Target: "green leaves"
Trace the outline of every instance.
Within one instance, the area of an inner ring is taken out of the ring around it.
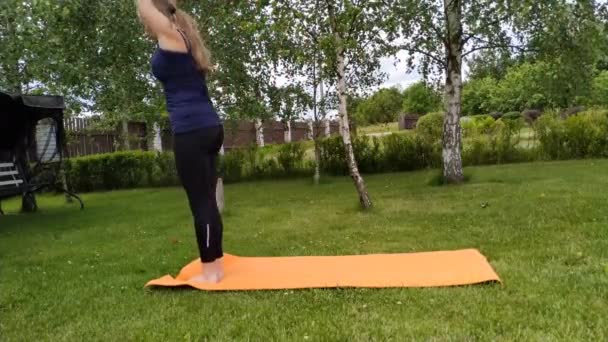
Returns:
[[[418,82],[407,88],[404,92],[403,97],[403,112],[408,113],[422,115],[427,114],[427,113],[440,110],[442,106],[442,98],[439,92],[430,85],[423,82]]]
[[[353,114],[356,119],[358,124],[371,124],[395,122],[398,115],[401,111],[403,100],[404,99],[402,93],[397,88],[391,88],[389,89],[381,89],[369,98],[364,100],[357,105],[356,110]]]
[[[586,104],[594,106],[599,106],[608,107],[608,71],[603,71],[594,78],[590,95],[586,102]]]
[[[273,109],[273,88],[294,87],[309,95],[321,82],[331,90],[336,74],[336,49],[344,49],[346,79],[349,93],[356,94],[382,81],[385,75],[379,72],[381,57],[393,54],[401,48],[409,51],[408,61],[411,68],[416,67],[427,77],[445,69],[444,52],[447,34],[443,4],[440,0],[393,0],[389,1],[347,0],[334,1],[310,0],[273,0],[257,1],[183,0],[181,6],[195,15],[219,69],[208,78],[214,102],[223,115],[236,118],[267,118],[282,114]],[[133,1],[111,0],[95,1],[3,0],[0,9],[0,85],[9,90],[51,92],[65,95],[70,109],[75,112],[82,108],[116,117],[154,117],[164,110],[161,87],[152,76],[149,61],[156,44],[146,37],[137,19]],[[509,57],[516,51],[515,44],[526,49],[522,53],[529,61],[546,63],[553,72],[553,93],[563,92],[557,103],[565,106],[568,98],[589,97],[596,66],[602,70],[606,56],[606,19],[592,1],[554,0],[539,2],[529,0],[503,1],[475,0],[462,3],[462,52],[478,64],[472,77],[502,77],[514,62]],[[494,61],[477,57],[478,53],[488,50],[499,50]],[[306,101],[291,101],[294,107],[307,106]],[[340,38],[339,47],[332,32],[337,32]]]

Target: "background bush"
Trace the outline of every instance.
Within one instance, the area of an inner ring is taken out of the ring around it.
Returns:
[[[382,158],[384,162],[384,170],[391,172],[415,170],[431,167],[437,167],[441,165],[441,151],[438,144],[428,144],[420,135],[414,134],[410,135],[394,134],[384,138],[383,143],[384,148]]]
[[[579,158],[608,158],[608,110],[591,110],[562,119],[557,113],[549,113],[540,117],[533,125],[538,142],[538,147],[528,148],[520,146],[520,133],[525,124],[521,115],[508,114],[498,120],[486,115],[471,117],[463,121],[463,162],[465,166]],[[171,186],[180,185],[175,168],[172,152],[157,153],[151,152],[131,151],[69,159],[65,164],[70,187],[79,192],[98,191],[142,187]],[[441,128],[443,124],[443,115],[439,113],[424,115],[414,131],[380,137],[357,136],[353,138],[353,147],[360,171],[366,173],[396,172],[441,167]],[[312,176],[315,162],[306,158],[306,150],[300,142],[282,145],[261,148],[254,146],[229,151],[220,159],[219,170],[226,183],[269,178]],[[321,139],[321,170],[325,175],[340,176],[349,175],[342,138],[338,136]]]
[[[430,85],[423,82],[417,82],[406,89],[403,93],[403,104],[402,109],[404,113],[422,115],[439,110],[442,106],[442,100],[441,93],[439,92]]]
[[[465,136],[472,136],[480,134],[487,134],[491,133],[494,129],[496,124],[496,120],[492,116],[488,115],[478,115],[469,117],[461,122],[461,126],[463,130]]]
[[[416,128],[416,132],[424,142],[431,144],[441,142],[442,136],[444,117],[444,113],[435,112],[423,116],[418,120]]]
[[[522,119],[522,116],[520,112],[509,112],[505,114],[502,117],[503,120],[517,120]]]
[[[353,116],[358,124],[370,124],[387,123],[396,121],[398,115],[402,107],[403,97],[402,93],[396,88],[389,88],[387,89],[381,89],[370,97],[362,100],[356,104]]]
[[[243,176],[244,172],[245,158],[245,154],[243,150],[237,149],[239,150],[234,150],[227,153],[220,159],[220,169],[219,174],[223,177],[225,181],[229,182],[230,181],[237,182],[241,180]]]
[[[546,159],[554,160],[565,159],[598,158],[608,157],[608,111],[604,110],[591,110],[571,116],[563,120],[557,114],[553,113],[546,115],[540,117],[535,124],[535,130],[540,144],[541,158]]]
[[[76,190],[85,192],[90,191],[110,190],[152,186],[161,186],[176,185],[178,181],[172,154],[159,154],[152,152],[128,151],[82,157],[68,160],[66,164],[66,174],[72,188]]]
[[[294,171],[303,167],[304,163],[304,157],[305,151],[303,145],[299,143],[291,143],[287,144],[284,144],[279,147],[278,155],[277,159],[279,164],[286,173],[289,174],[293,173]]]

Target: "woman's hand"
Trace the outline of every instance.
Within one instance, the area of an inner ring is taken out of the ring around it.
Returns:
[[[160,47],[164,49],[183,52],[187,50],[181,36],[175,29],[173,21],[170,19],[177,9],[173,0],[136,0],[137,4],[138,16],[149,32],[158,42]]]

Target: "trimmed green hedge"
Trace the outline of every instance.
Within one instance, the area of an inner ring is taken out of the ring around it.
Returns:
[[[608,158],[608,111],[588,111],[563,120],[557,115],[548,114],[540,118],[533,126],[538,138],[538,147],[528,148],[520,146],[520,131],[524,124],[522,119],[504,117],[498,120],[481,116],[463,124],[463,162],[464,166],[579,158]],[[152,152],[130,151],[76,158],[66,161],[66,169],[69,183],[74,190],[82,192],[144,187],[173,186],[180,184],[175,168],[173,154],[169,152],[159,153]],[[375,173],[407,171],[441,167],[441,130],[435,126],[442,125],[442,114],[429,114],[416,131],[405,134],[394,134],[380,138],[363,136],[354,137],[352,145],[361,173]],[[220,161],[219,170],[226,183],[250,180],[312,176],[315,164],[306,158],[304,146],[300,142],[278,146],[260,148],[253,146],[228,152]],[[348,175],[348,171],[342,137],[331,137],[321,141],[321,169],[325,174],[339,176]]]
[[[66,163],[66,173],[70,187],[79,192],[122,189],[142,187],[167,186],[180,184],[175,169],[173,155],[169,153],[160,153],[136,151],[129,151],[95,155],[70,159]]]
[[[176,186],[181,184],[175,167],[174,156],[172,152],[162,152],[126,151],[68,159],[65,164],[67,178],[71,189],[80,192],[102,191],[146,187]],[[305,149],[299,144],[286,144],[279,147],[278,152],[268,148],[258,148],[254,146],[248,148],[231,151],[220,159],[218,171],[226,183],[249,180],[285,178],[289,177],[312,176],[314,168],[312,162],[304,160]]]

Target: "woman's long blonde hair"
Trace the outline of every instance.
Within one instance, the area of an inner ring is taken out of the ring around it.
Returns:
[[[196,20],[190,15],[177,7],[174,0],[152,0],[157,9],[167,16],[177,27],[179,29],[185,33],[191,47],[191,52],[200,71],[207,75],[212,69],[211,54],[202,37]]]
[[[184,32],[190,43],[193,56],[200,70],[207,75],[212,69],[211,58],[211,54],[204,41],[200,33],[198,25],[192,16],[181,10],[178,8],[175,14],[174,13],[176,26]]]

